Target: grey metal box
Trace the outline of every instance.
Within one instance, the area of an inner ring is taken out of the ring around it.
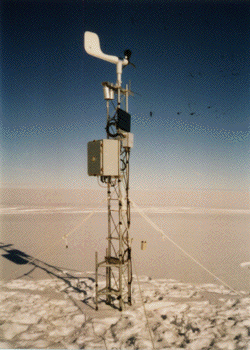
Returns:
[[[119,145],[120,141],[118,140],[102,139],[104,140],[100,140],[88,142],[88,176],[118,176],[119,172],[119,152],[120,154]]]

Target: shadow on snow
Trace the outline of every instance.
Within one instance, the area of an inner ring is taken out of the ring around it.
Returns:
[[[94,278],[88,277],[79,277],[75,276],[64,269],[47,263],[24,252],[13,247],[13,244],[3,244],[1,241],[0,248],[4,253],[2,257],[17,265],[30,265],[31,269],[27,272],[21,275],[18,279],[31,274],[35,269],[39,269],[54,277],[63,281],[67,285],[63,292],[68,293],[70,290],[75,292],[84,294],[85,298],[80,301],[93,308],[88,301],[92,298],[87,296],[87,290],[93,290],[92,286],[87,284],[86,281],[96,282]]]

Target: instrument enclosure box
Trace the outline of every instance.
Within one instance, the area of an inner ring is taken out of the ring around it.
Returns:
[[[111,176],[118,177],[119,173],[120,144],[120,140],[101,139],[103,140],[99,140],[88,142],[88,176]]]

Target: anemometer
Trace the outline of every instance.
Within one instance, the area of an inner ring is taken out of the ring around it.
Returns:
[[[99,38],[97,34],[92,32],[86,31],[84,34],[84,47],[86,52],[90,55],[111,63],[116,64],[117,80],[116,87],[120,87],[122,82],[121,79],[122,71],[122,67],[131,64],[134,66],[131,62],[130,64],[131,51],[127,49],[127,50],[123,51],[125,56],[123,60],[115,56],[104,54],[101,49],[100,44]]]
[[[131,258],[130,219],[129,178],[129,165],[130,151],[133,146],[133,134],[130,132],[131,128],[131,117],[128,111],[128,97],[133,94],[127,84],[124,90],[121,85],[122,68],[130,64],[134,66],[130,61],[131,51],[127,49],[124,52],[124,58],[121,58],[103,53],[100,46],[100,41],[98,35],[92,32],[86,31],[84,34],[84,47],[86,52],[90,55],[116,65],[117,80],[115,84],[107,82],[102,83],[103,87],[104,99],[106,100],[107,116],[106,133],[108,138],[88,142],[88,176],[97,176],[107,187],[108,225],[108,234],[107,236],[108,246],[106,250],[106,255],[103,261],[98,262],[98,255],[97,251],[95,256],[96,276],[96,294],[95,298],[96,310],[98,310],[98,301],[101,296],[105,296],[107,304],[114,305],[117,303],[120,310],[124,308],[125,303],[131,304],[132,266]],[[105,268],[106,274],[106,286],[100,290],[98,286],[98,272],[99,268]],[[117,106],[113,117],[110,118],[109,103],[117,98]],[[126,102],[126,106],[125,110],[121,110],[121,96],[125,96]]]

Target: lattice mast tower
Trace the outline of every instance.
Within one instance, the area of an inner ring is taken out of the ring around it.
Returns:
[[[100,296],[104,295],[106,299],[106,303],[115,305],[117,301],[120,311],[124,308],[125,303],[131,304],[132,265],[131,260],[130,217],[129,182],[129,166],[130,150],[133,146],[133,135],[130,131],[131,117],[128,112],[128,97],[133,94],[130,90],[127,84],[125,89],[122,88],[121,83],[122,68],[130,63],[130,59],[131,53],[129,49],[124,52],[124,59],[105,54],[101,51],[99,38],[95,33],[89,32],[84,32],[84,46],[87,53],[91,55],[109,62],[116,64],[117,81],[115,85],[107,82],[103,82],[104,99],[106,100],[107,116],[107,123],[106,127],[107,139],[89,142],[88,145],[88,174],[91,176],[99,176],[102,183],[107,185],[108,230],[106,255],[103,261],[98,262],[98,255],[96,251],[96,298],[95,296],[96,309],[98,309],[98,301]],[[106,272],[106,286],[100,290],[98,287],[98,272],[99,268],[105,268]],[[116,95],[117,101],[117,105],[113,118],[110,117],[110,101],[114,100]],[[125,97],[125,111],[121,109],[121,99]]]

